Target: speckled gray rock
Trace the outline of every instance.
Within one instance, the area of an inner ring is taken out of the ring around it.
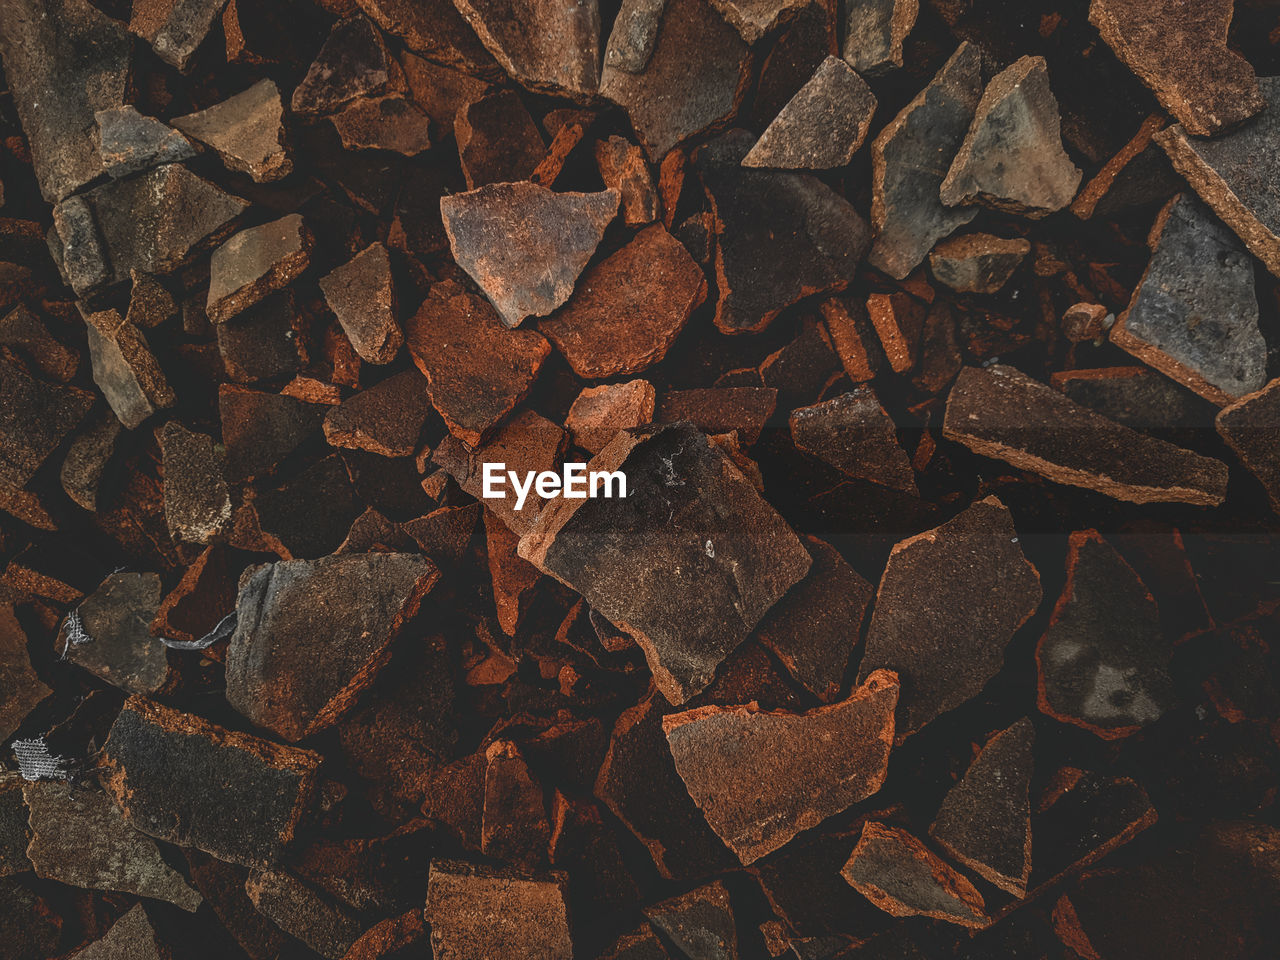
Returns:
[[[226,472],[225,455],[208,435],[191,431],[177,421],[169,421],[155,431],[162,452],[164,511],[171,537],[176,541],[191,543],[208,544],[226,533],[231,526],[232,508],[229,490],[224,477]]]
[[[974,233],[947,239],[937,245],[929,255],[930,267],[935,279],[959,293],[994,294],[1004,287],[1012,274],[1022,263],[1031,250],[1031,243],[1023,238],[1008,239],[982,233]]]
[[[222,323],[292,282],[309,266],[314,239],[299,214],[290,214],[278,220],[240,231],[214,251],[210,264],[210,280],[206,310],[209,321]]]
[[[919,7],[918,0],[845,0],[842,4],[844,23],[842,55],[851,67],[866,76],[879,76],[903,65],[903,45],[917,18]]]
[[[876,100],[867,84],[841,59],[829,55],[812,77],[779,112],[742,162],[742,166],[818,170],[844,166],[850,162],[867,135],[876,107]]]
[[[116,921],[104,936],[75,953],[78,960],[165,960],[170,951],[162,951],[158,944],[156,932],[140,902]]]
[[[142,115],[131,104],[96,112],[95,119],[98,127],[99,149],[104,171],[113,178],[123,178],[145,169],[167,163],[178,162],[196,156],[197,150],[183,134],[153,117]]]
[[[117,573],[110,575],[64,622],[57,638],[57,650],[65,653],[65,659],[87,670],[103,680],[130,693],[153,693],[164,683],[168,673],[166,647],[150,633],[150,627],[162,602],[162,582],[156,573]]]
[[[213,148],[228,169],[249,174],[255,182],[268,182],[283,178],[292,171],[292,163],[284,144],[283,106],[276,84],[268,79],[263,79],[247,89],[203,110],[172,119],[173,127]]]
[[[134,429],[159,411],[173,406],[177,399],[158,362],[140,331],[121,317],[115,309],[85,315],[85,323],[93,377],[119,421],[128,429]]]

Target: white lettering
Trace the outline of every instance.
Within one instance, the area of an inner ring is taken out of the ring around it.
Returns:
[[[522,476],[516,471],[506,469],[506,463],[486,463],[482,467],[482,496],[486,499],[507,499],[506,484],[515,491],[515,510],[522,510],[531,492],[536,492],[541,499],[560,497],[575,499],[596,498],[624,498],[628,495],[626,475],[620,471],[587,471],[588,463],[564,463],[561,474],[554,471],[528,471]]]
[[[522,486],[515,471],[508,471],[508,475],[517,494],[517,498],[515,506],[516,511],[522,509],[528,494],[535,481],[535,472],[529,471],[525,477],[525,482]]]
[[[560,476],[550,471],[545,471],[537,475],[536,486],[536,490],[539,496],[544,499],[549,499],[559,494],[561,486],[561,480]]]
[[[581,499],[588,497],[586,469],[587,464],[579,462],[575,463],[565,463],[564,468],[564,483],[563,496],[567,498]]]
[[[625,474],[620,471],[593,471],[590,475],[590,488],[592,497],[600,496],[597,492],[598,484],[603,483],[604,487],[603,497],[608,498],[627,498],[627,487]],[[612,492],[615,480],[617,484],[618,493]]]
[[[505,498],[505,493],[497,492],[495,484],[501,485],[504,481],[505,463],[490,463],[486,462],[483,467],[483,497],[487,499],[496,499]]]

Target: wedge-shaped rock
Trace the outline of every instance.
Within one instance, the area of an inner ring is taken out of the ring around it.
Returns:
[[[600,74],[599,54],[601,21],[597,0],[584,0],[569,4],[544,0],[455,0],[455,5],[491,54],[513,79],[532,90],[554,95],[588,98],[595,94]]]
[[[121,317],[114,309],[84,316],[93,377],[120,423],[133,430],[158,411],[172,407],[177,399],[159,364],[140,331]]]
[[[1227,470],[1225,464],[1130,429],[1079,406],[1065,396],[1010,367],[996,365],[985,369],[964,367],[949,393],[943,426],[944,437],[960,443],[979,454],[1004,461],[1017,468],[1029,470],[1055,482],[1085,488],[1122,500],[1138,503],[1177,502],[1211,507],[1221,503],[1226,494]]]
[[[165,960],[171,953],[161,942],[142,904],[138,903],[112,925],[105,935],[78,951],[75,955],[82,960]]]
[[[982,897],[969,881],[926,848],[917,838],[901,828],[868,822],[864,826],[858,843],[842,871],[845,880],[881,909],[895,917],[921,916],[975,928],[986,926],[988,922]]]
[[[1041,710],[1058,720],[1083,727],[1108,740],[1127,736],[1160,718],[1174,704],[1175,692],[1169,668],[1173,645],[1165,635],[1155,601],[1140,577],[1110,545],[1094,531],[1072,533],[1067,560],[1067,581],[1035,653],[1039,674],[1039,703]]]
[[[245,882],[245,892],[257,911],[291,936],[297,939],[328,960],[341,960],[365,928],[359,916],[298,880],[291,874],[282,870],[254,870]]]
[[[417,451],[423,427],[432,409],[427,382],[419,372],[411,368],[393,376],[331,408],[324,418],[325,437],[332,446],[366,451],[386,457],[409,457]]]
[[[919,10],[918,0],[847,0],[842,5],[844,23],[842,55],[848,64],[864,76],[879,76],[903,66],[903,44],[914,26]]]
[[[1009,511],[996,497],[986,497],[944,524],[894,545],[880,583],[859,674],[862,683],[876,670],[886,668],[899,674],[903,685],[897,735],[902,739],[978,694],[1003,666],[1005,648],[1016,632],[1034,613],[1042,597],[1038,572],[1023,555]]]
[[[937,245],[928,257],[934,278],[959,293],[993,294],[1001,290],[1032,249],[1030,242],[1024,239],[1007,239],[980,232],[951,238]]]
[[[728,890],[720,880],[713,882],[646,908],[645,913],[652,925],[668,937],[683,956],[727,960],[738,960],[739,955],[736,919]]]
[[[663,728],[679,773],[710,826],[746,865],[786,844],[792,837],[877,792],[885,779],[894,733],[894,713],[898,698],[897,677],[890,671],[874,671],[847,700],[800,714],[761,711],[754,705],[735,707],[708,706],[663,717]]]
[[[506,326],[515,328],[529,316],[545,316],[565,302],[618,210],[619,194],[612,189],[598,193],[556,193],[530,182],[488,185],[469,192],[442,197],[439,205],[456,262],[473,278],[494,305]]]
[[[162,687],[168,674],[167,658],[164,645],[150,633],[150,625],[161,605],[162,587],[160,577],[154,573],[116,573],[108,577],[64,622],[58,636],[57,648],[65,658],[106,681],[130,693],[150,694]]]
[[[215,326],[219,354],[229,379],[240,384],[272,379],[298,373],[306,362],[306,349],[303,338],[306,319],[298,309],[292,292],[287,290],[273,295],[229,321]]]
[[[553,500],[520,543],[520,555],[581,593],[593,608],[638,639],[659,688],[676,705],[708,686],[718,666],[747,636],[778,599],[806,573],[812,561],[798,538],[725,454],[689,423],[619,434],[588,466],[590,471],[621,471],[626,477],[627,497]]]
[[[346,150],[383,150],[398,153],[407,157],[417,156],[430,148],[430,117],[416,103],[397,93],[381,97],[357,99],[330,118]]]
[[[492,867],[438,859],[430,866],[425,917],[431,928],[431,945],[434,956],[465,958],[527,957],[542,960],[571,960],[574,954],[568,914],[566,877],[557,873],[541,878]]]
[[[876,238],[868,258],[871,265],[897,279],[903,279],[923,261],[936,242],[975,218],[977,210],[944,206],[938,194],[954,156],[960,148],[982,96],[982,56],[977,46],[964,42],[960,46],[927,87],[884,128],[872,143],[872,221]]]
[[[531,115],[518,94],[512,90],[501,90],[465,104],[455,115],[454,128],[460,162],[469,189],[492,183],[521,181],[530,178],[547,153],[547,147]]]
[[[354,99],[382,94],[400,70],[377,28],[364,16],[354,16],[335,24],[303,79],[293,91],[291,105],[294,113],[305,115],[320,115],[333,113]]]
[[[117,716],[103,750],[104,784],[132,828],[182,846],[193,846],[225,861],[251,866],[266,866],[281,858],[302,816],[309,811],[321,757],[317,754],[228,729],[135,695]],[[231,815],[238,809],[252,809],[252,817]]]
[[[15,492],[22,488],[84,418],[94,404],[91,393],[70,386],[56,386],[31,378],[20,366],[0,359],[0,491]]]
[[[265,78],[242,92],[204,110],[173,119],[172,125],[178,130],[214,149],[228,169],[248,174],[257,182],[268,182],[283,178],[292,171],[292,162],[286,149],[283,122],[283,106],[278,89],[273,81]]]
[[[288,285],[308,268],[314,240],[299,214],[291,214],[279,220],[240,231],[214,251],[210,264],[210,282],[206,307],[207,318],[214,323],[222,323],[263,300],[272,293]]]
[[[654,423],[669,423],[690,422],[709,435],[727,434],[735,431],[742,444],[750,446],[758,440],[766,424],[774,414],[777,404],[777,390],[772,388],[744,386],[740,387],[708,387],[665,391],[658,400],[654,416]]]
[[[876,108],[876,99],[865,82],[841,59],[829,55],[810,79],[780,111],[742,161],[742,165],[748,167],[824,170],[847,165],[865,140]]]
[[[416,614],[420,602],[438,578],[436,567],[423,557],[406,554],[368,554],[266,564],[252,569],[242,578],[237,605],[237,625],[227,653],[227,700],[252,721],[293,742],[332,724],[353,702],[389,656],[389,647],[404,623]]]
[[[1058,105],[1050,87],[1046,63],[1042,57],[1024,57],[996,76],[986,88],[964,141],[941,188],[941,200],[948,206],[981,204],[1000,211],[1038,219],[1065,208],[1074,197],[1082,176],[1062,148]]]
[[[1216,406],[1147,366],[1124,366],[1061,371],[1052,375],[1052,384],[1075,402],[1125,426],[1166,439],[1189,443],[1212,422],[1219,410]]]
[[[104,170],[110,176],[117,179],[163,164],[183,161],[196,155],[197,149],[183,134],[153,117],[142,115],[131,104],[98,111],[95,115],[98,130],[99,150]]]
[[[1276,379],[1262,390],[1243,398],[1222,410],[1215,420],[1217,431],[1263,486],[1274,510],[1280,513],[1280,379]]]
[[[403,341],[403,335],[398,322],[398,306],[389,253],[383,244],[375,242],[351,260],[320,279],[319,284],[328,304],[338,319],[352,346],[362,359],[372,364],[385,364],[394,359]]]
[[[909,457],[898,442],[894,421],[884,409],[870,386],[863,384],[851,391],[826,402],[794,410],[790,416],[791,434],[796,447],[835,467],[847,476],[868,480],[912,494],[916,492],[915,478]]]
[[[616,189],[620,192],[623,219],[628,225],[635,226],[651,223],[658,218],[660,202],[651,172],[641,148],[621,137],[612,136],[595,144],[595,158],[605,188]]]
[[[324,405],[307,403],[287,395],[261,392],[224,384],[219,389],[219,406],[226,460],[227,478],[233,481],[240,481],[264,474],[281,462],[310,437],[318,434],[327,409]]]
[[[212,437],[191,431],[175,421],[170,421],[156,431],[161,448],[164,474],[164,501],[165,517],[174,541],[207,544],[229,531],[232,518],[230,493],[225,481],[225,455],[216,447]]]
[[[1065,876],[1077,873],[1117,848],[1157,822],[1157,813],[1141,786],[1129,778],[1112,777],[1072,768],[1057,771],[1053,792],[1046,796],[1032,821],[1035,851],[1030,889],[1034,893]]]
[[[1260,389],[1266,382],[1267,345],[1258,327],[1259,307],[1254,288],[1253,261],[1236,236],[1193,196],[1183,193],[1170,202],[1157,218],[1149,239],[1153,253],[1146,272],[1127,310],[1119,317],[1110,334],[1112,342],[1211,401],[1223,405]]]
[[[991,738],[960,781],[947,794],[929,831],[932,838],[953,858],[1002,890],[1017,897],[1025,896],[1031,869],[1031,815],[1029,793],[1034,764],[1033,751],[1035,732],[1031,721],[1024,718]]]
[[[7,739],[32,710],[52,691],[39,678],[31,664],[28,652],[28,638],[15,615],[12,603],[0,602],[0,735]]]
[[[728,334],[761,331],[784,309],[813,294],[844,289],[850,283],[870,244],[870,231],[865,221],[845,199],[811,174],[745,169],[740,164],[753,144],[750,132],[734,129],[699,149],[695,158],[714,216],[716,270],[719,296],[715,318],[716,327]]]
[[[1234,4],[1229,0],[1205,0],[1190,6],[1174,0],[1092,0],[1088,18],[1118,57],[1150,88],[1160,102],[1190,134],[1209,137],[1250,118],[1267,107],[1251,64],[1227,45]]]
[[[402,39],[406,47],[421,54],[432,62],[489,79],[499,79],[502,72],[471,28],[450,0],[357,0],[359,7],[385,31]]]
[[[753,44],[794,18],[806,4],[808,0],[710,0],[718,11],[739,33],[748,44]]]
[[[575,400],[566,417],[565,426],[570,433],[575,444],[593,454],[598,453],[622,430],[637,427],[653,421],[656,393],[652,384],[644,380],[634,380],[624,383],[585,388]]]
[[[228,0],[135,0],[128,29],[150,43],[157,56],[170,65],[184,72],[190,67],[198,49],[223,11]]]

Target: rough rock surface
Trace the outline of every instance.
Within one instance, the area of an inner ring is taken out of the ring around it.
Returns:
[[[597,0],[583,0],[569,4],[549,3],[540,0],[455,0],[455,5],[491,54],[516,81],[533,90],[550,94],[578,98],[588,98],[595,94],[600,74],[599,54],[601,21]]]
[[[386,457],[409,457],[418,451],[423,428],[432,408],[427,382],[417,370],[408,368],[330,408],[324,419],[324,433],[331,446],[363,450]]]
[[[31,665],[27,649],[27,637],[10,603],[0,603],[0,735],[8,739],[24,718],[52,691],[40,679]]]
[[[132,14],[129,24],[130,31],[146,40],[161,59],[181,71],[187,71],[191,67],[197,51],[227,4],[227,0],[139,0],[132,5]]]
[[[645,914],[652,925],[669,939],[683,955],[708,957],[717,960],[739,960],[737,926],[729,891],[721,881],[714,881],[700,887],[647,908]]]
[[[431,863],[424,916],[431,927],[431,947],[436,956],[479,957],[524,956],[541,960],[571,960],[574,955],[566,899],[566,879],[559,873],[544,878],[438,858]]]
[[[328,304],[337,317],[353,348],[362,359],[372,364],[386,364],[393,360],[403,342],[403,334],[399,325],[398,306],[389,253],[382,243],[373,243],[347,262],[320,279],[319,284]]]
[[[314,240],[301,215],[291,214],[279,220],[240,231],[214,251],[210,264],[210,281],[206,309],[209,320],[214,323],[224,322],[263,300],[272,293],[286,286],[308,268]]]
[[[106,578],[96,591],[84,600],[62,625],[57,642],[66,659],[129,693],[149,694],[161,687],[169,673],[164,645],[150,634],[150,626],[161,604],[161,579],[155,573],[116,573]]]
[[[156,412],[174,406],[177,398],[158,362],[140,331],[113,310],[90,314],[85,317],[85,326],[94,380],[122,425],[129,429],[135,429]]]
[[[195,156],[198,150],[183,134],[153,117],[140,114],[134,106],[128,105],[97,111],[95,117],[98,129],[99,149],[104,171],[113,178],[124,178],[143,170],[169,163],[180,162]]]
[[[634,380],[624,383],[584,388],[575,400],[566,417],[565,425],[576,445],[594,454],[598,453],[622,430],[636,427],[653,422],[656,393],[653,385],[644,380]]]
[[[164,477],[164,500],[165,516],[171,535],[175,541],[204,544],[210,543],[228,531],[232,520],[232,505],[229,490],[225,481],[225,455],[216,447],[212,436],[191,431],[176,421],[170,421],[156,431],[162,454]]]
[[[613,136],[596,142],[595,157],[605,188],[619,190],[623,220],[629,225],[635,226],[651,223],[658,218],[660,202],[650,169],[641,148],[621,137]]]
[[[915,476],[909,458],[898,442],[894,421],[884,409],[869,385],[859,385],[850,392],[816,405],[793,410],[790,416],[791,434],[796,447],[830,464],[849,476],[882,484],[912,494],[916,492]]]
[[[842,55],[849,65],[863,75],[873,77],[882,75],[903,66],[903,43],[915,24],[919,9],[918,0],[847,0],[842,5],[844,24]]]
[[[543,138],[519,95],[510,90],[502,90],[470,102],[457,111],[454,121],[454,130],[461,164],[468,189],[474,189],[487,184],[528,180],[548,151]]]
[[[1280,514],[1280,445],[1276,444],[1280,436],[1280,379],[1276,379],[1258,392],[1242,398],[1219,413],[1215,421],[1217,430],[1241,461],[1261,483],[1275,511]]]
[[[85,417],[94,403],[90,392],[69,386],[55,386],[33,378],[17,365],[0,360],[0,489],[13,492],[23,487]]]
[[[342,960],[363,931],[363,921],[354,912],[320,894],[284,870],[254,870],[245,883],[245,892],[256,910],[285,932],[328,960]]]
[[[264,79],[238,94],[198,112],[175,118],[171,123],[177,130],[213,148],[219,155],[228,169],[249,174],[255,182],[270,182],[287,176],[292,170],[292,162],[286,149],[283,122],[283,106],[278,89],[272,80]]]
[[[294,113],[304,115],[322,115],[332,113],[354,100],[383,93],[392,81],[393,73],[399,69],[381,34],[369,20],[362,16],[353,16],[336,23],[305,76],[292,93],[291,106]]]
[[[938,244],[929,255],[930,268],[935,279],[959,293],[994,294],[1000,291],[1031,251],[1031,243],[1024,239],[1008,239],[981,233],[973,233],[948,239]]]

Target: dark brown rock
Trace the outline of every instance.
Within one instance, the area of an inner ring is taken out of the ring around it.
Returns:
[[[155,431],[163,457],[165,518],[174,541],[206,544],[229,532],[232,519],[232,508],[229,490],[225,481],[225,457],[208,435],[192,432],[176,421],[170,421]]]
[[[451,566],[459,563],[469,543],[481,510],[479,503],[454,507],[442,507],[423,516],[403,523],[401,527],[406,535],[413,539],[438,567],[446,570]]]
[[[658,220],[660,203],[652,175],[641,148],[619,136],[612,136],[605,140],[596,141],[595,156],[602,181],[608,189],[616,190],[620,193],[623,221],[630,226],[640,226]]]
[[[181,71],[186,72],[190,67],[198,49],[222,12],[227,0],[135,0],[129,25],[130,31],[146,40],[161,59]]]
[[[942,714],[976,696],[1003,665],[1005,649],[1015,633],[1034,613],[1042,597],[1039,575],[1022,553],[1009,511],[993,496],[973,504],[949,522],[894,545],[879,586],[858,677],[862,683],[875,669],[895,670],[903,681],[897,737],[904,739]]]
[[[218,348],[228,378],[236,382],[245,383],[272,379],[296,373],[302,369],[305,359],[301,336],[304,319],[296,308],[294,298],[290,290],[273,295],[228,321],[215,326]]]
[[[728,890],[721,881],[715,881],[648,907],[644,911],[651,924],[664,935],[683,955],[695,960],[738,960],[739,950],[736,919]]]
[[[0,359],[0,489],[15,492],[26,485],[40,467],[84,418],[93,404],[92,396],[85,391],[69,386],[54,386],[32,378],[16,365]]]
[[[943,435],[978,453],[1039,474],[1053,481],[1093,490],[1121,500],[1139,503],[1178,502],[1214,507],[1226,496],[1226,465],[1155,438],[1145,436],[1092,412],[1008,366],[983,368],[965,367],[948,396]]]
[[[1104,305],[1091,303],[1077,303],[1068,308],[1063,317],[1063,334],[1073,343],[1100,342],[1108,327],[1108,317],[1113,324],[1115,317]]]
[[[7,359],[16,358],[29,369],[50,380],[65,384],[74,377],[79,365],[79,356],[53,336],[45,322],[24,304],[18,304],[0,320],[0,354]]]
[[[1125,426],[1184,445],[1190,445],[1212,421],[1219,408],[1159,373],[1147,367],[1131,366],[1062,371],[1053,375],[1052,384],[1075,402]]]
[[[381,97],[356,99],[330,118],[346,150],[382,150],[394,152],[407,157],[414,157],[430,149],[430,117],[418,105],[398,93]]]
[[[183,851],[194,883],[203,895],[215,915],[235,941],[252,960],[271,960],[279,954],[286,942],[286,936],[277,927],[258,912],[244,891],[244,884],[250,869],[221,861],[195,849],[189,848]]]
[[[506,862],[535,866],[546,861],[550,829],[541,785],[533,778],[524,757],[515,742],[498,740],[489,745],[485,752],[486,764],[481,836],[481,850],[486,856]]]
[[[385,31],[400,38],[408,49],[422,54],[430,61],[490,79],[496,79],[502,72],[472,29],[457,10],[451,0],[357,0],[360,9]],[[428,61],[416,58],[421,64]]]
[[[865,76],[880,76],[903,66],[903,44],[914,26],[919,10],[918,0],[849,0],[843,6],[844,23],[842,55],[849,65]]]
[[[239,481],[261,475],[280,463],[310,437],[318,434],[327,409],[324,405],[307,403],[283,394],[265,393],[224,384],[219,389],[219,404],[228,480]]]
[[[154,277],[134,271],[131,275],[133,281],[125,320],[140,329],[153,329],[158,328],[177,316],[179,312],[178,305],[165,286]]]
[[[116,573],[108,577],[97,590],[83,601],[64,622],[57,638],[57,648],[65,659],[87,670],[101,679],[130,693],[152,694],[163,685],[168,675],[167,658],[164,645],[150,634],[150,626],[161,604],[161,580],[155,573]]]
[[[1168,124],[1162,114],[1151,114],[1138,128],[1134,136],[1100,168],[1078,193],[1070,208],[1072,213],[1083,220],[1114,215],[1163,203],[1183,188],[1183,182],[1173,170],[1164,151],[1154,142],[1154,136]]]
[[[250,175],[255,182],[270,182],[287,176],[292,170],[292,162],[286,149],[283,122],[283,106],[276,84],[267,78],[239,93],[208,108],[173,120],[172,125],[178,130],[214,149],[228,169]]]
[[[151,631],[154,636],[192,645],[202,640],[219,627],[234,608],[238,568],[229,549],[222,545],[205,549],[186,570],[177,585],[164,596],[151,624]]]
[[[425,917],[431,928],[431,947],[436,956],[491,958],[516,955],[539,960],[572,960],[573,950],[566,898],[566,879],[556,872],[543,879],[501,869],[439,859],[431,862]]]
[[[518,94],[510,90],[501,90],[468,103],[456,113],[453,127],[460,160],[468,189],[474,189],[487,184],[528,180],[546,154],[546,143]]]
[[[85,510],[95,513],[100,486],[123,430],[122,425],[111,411],[100,412],[91,419],[88,427],[71,442],[60,471],[61,484],[68,497]]]
[[[291,105],[293,112],[302,115],[320,115],[333,113],[356,98],[374,96],[385,92],[399,75],[400,70],[377,28],[364,16],[354,16],[336,23],[310,66],[306,75],[293,91]]]
[[[474,102],[493,90],[492,84],[486,78],[405,52],[400,56],[408,87],[414,102],[427,113],[436,131],[446,133],[453,129],[457,113],[467,104]],[[488,55],[458,13],[450,0],[431,0],[419,8],[414,0],[394,0],[398,3],[413,3],[418,10],[425,11],[428,6],[442,5],[471,37],[472,41],[487,59]],[[366,4],[387,2],[385,0],[361,0]],[[489,57],[490,66],[497,72],[501,72]]]
[[[713,5],[720,13],[739,33],[748,44],[753,44],[795,18],[799,9],[809,0],[712,0]]]
[[[283,930],[328,960],[341,960],[363,931],[365,925],[353,912],[325,897],[283,870],[254,870],[245,882],[245,891],[256,910]]]
[[[206,311],[210,322],[221,324],[291,283],[308,267],[314,240],[299,214],[291,214],[279,220],[239,232],[214,251],[210,264],[210,282]]]
[[[1031,251],[1031,245],[1026,239],[1008,239],[981,233],[974,233],[948,239],[938,244],[928,257],[934,278],[959,293],[992,294],[999,292]]]
[[[1263,486],[1275,511],[1280,512],[1280,449],[1276,442],[1280,432],[1280,378],[1259,391],[1242,398],[1219,413],[1215,422],[1217,430],[1243,464],[1248,468]]]
[[[555,95],[584,99],[595,95],[600,73],[599,55],[601,19],[596,0],[566,5],[537,0],[517,0],[513,3],[496,0],[455,0],[455,5],[491,54],[513,79],[532,90]]]
[[[0,735],[7,740],[31,711],[52,691],[40,679],[31,665],[27,650],[27,636],[16,617],[11,602],[0,602]]]
[[[622,430],[639,426],[652,422],[656,395],[652,384],[643,380],[634,380],[626,383],[584,388],[575,400],[565,420],[565,426],[572,436],[574,444],[594,454],[598,453]]]
[[[832,346],[850,380],[855,383],[862,383],[873,379],[884,364],[885,359],[878,343],[878,335],[865,306],[853,297],[833,297],[822,302],[820,309]]]
[[[82,960],[162,960],[171,955],[167,944],[162,946],[162,942],[140,902],[134,906],[114,923],[104,936],[75,953]]]
[[[659,397],[653,422],[666,424],[688,421],[709,435],[719,435],[736,431],[742,443],[749,446],[755,443],[777,406],[777,391],[771,388],[757,387],[711,387],[667,391]]]
[[[404,339],[398,321],[398,307],[388,251],[381,243],[373,243],[351,260],[320,279],[319,284],[330,307],[337,317],[352,346],[362,359],[369,363],[384,364],[393,361]]]
[[[536,589],[543,576],[537,569],[517,555],[519,538],[493,510],[484,511],[484,524],[487,552],[487,558],[495,610],[499,627],[509,636],[515,636],[528,609],[536,595]]]
[[[850,392],[820,404],[793,410],[790,416],[791,434],[796,447],[835,467],[848,476],[872,481],[911,494],[916,492],[915,476],[908,456],[898,443],[894,421],[880,404],[869,385],[860,385]]]
[[[876,100],[869,87],[843,60],[829,55],[811,78],[780,111],[741,162],[744,167],[822,170],[845,166],[849,164],[867,136],[876,107]]]
[[[418,449],[420,435],[432,408],[426,380],[413,368],[393,376],[329,409],[324,420],[324,435],[331,446],[362,450],[388,457],[411,457]]]
[[[157,412],[173,406],[177,398],[141,332],[122,318],[116,310],[106,311],[85,315],[85,322],[93,377],[119,421],[128,429],[134,429]]]
[[[157,119],[140,114],[134,106],[126,105],[97,111],[95,117],[98,131],[99,151],[104,172],[116,179],[127,177],[146,169],[191,158],[197,154],[197,148],[181,133]]]

